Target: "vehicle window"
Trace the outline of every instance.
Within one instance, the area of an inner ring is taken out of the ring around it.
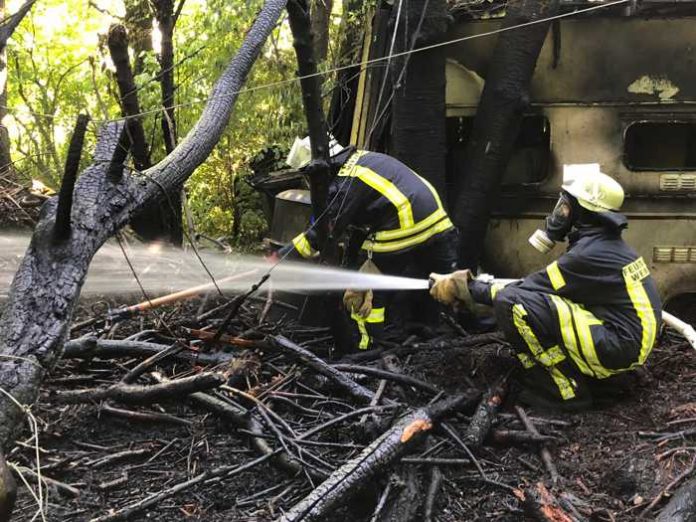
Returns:
[[[624,139],[624,162],[627,168],[633,171],[696,170],[696,122],[684,121],[641,121],[632,123],[626,128]]]
[[[547,176],[550,154],[550,127],[548,119],[542,115],[525,115],[522,121],[519,133],[515,142],[513,153],[503,178],[503,185],[522,185],[538,183],[544,180]],[[472,132],[474,116],[464,117],[448,118],[447,124],[448,146],[448,175],[457,178],[463,165],[466,147]]]

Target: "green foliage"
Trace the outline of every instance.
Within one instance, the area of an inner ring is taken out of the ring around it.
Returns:
[[[37,178],[53,187],[58,185],[72,128],[79,112],[87,112],[97,120],[120,117],[116,87],[105,42],[107,28],[125,13],[120,1],[95,0],[104,10],[97,10],[84,0],[41,0],[17,30],[8,49],[10,122],[14,159],[26,179]],[[296,65],[289,29],[286,22],[276,28],[240,94],[230,123],[218,146],[187,183],[189,202],[197,229],[208,235],[228,238],[233,244],[244,245],[258,241],[267,230],[262,197],[247,186],[244,180],[251,172],[247,163],[261,149],[275,144],[285,151],[295,136],[303,136],[306,131],[299,84],[294,80]],[[179,137],[184,137],[197,120],[214,83],[237,51],[263,0],[232,1],[226,0],[187,0],[174,32],[175,43],[176,121]],[[161,92],[157,77],[160,69],[155,52],[146,50],[139,54],[136,81],[146,134],[151,145],[153,163],[165,156],[161,126]],[[147,13],[148,0],[128,0],[129,15]],[[92,125],[83,160],[88,162],[98,121]],[[335,50],[339,25],[332,24],[331,48]]]

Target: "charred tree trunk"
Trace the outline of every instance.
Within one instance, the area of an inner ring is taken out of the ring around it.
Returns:
[[[167,154],[174,150],[177,143],[177,135],[175,109],[174,55],[173,40],[175,21],[173,0],[155,0],[153,4],[155,8],[155,16],[161,36],[161,47],[159,59],[160,67],[160,73],[159,78],[161,89],[163,109],[161,123],[164,143]],[[177,245],[182,243],[183,236],[182,227],[182,201],[180,193],[183,187],[175,187],[175,190],[170,191],[165,202],[165,225],[168,229],[168,237],[170,242]]]
[[[313,0],[311,10],[311,25],[314,36],[314,54],[317,64],[326,60],[328,53],[329,36],[330,26],[330,17],[333,4],[333,0]]]
[[[129,45],[129,38],[125,26],[117,24],[110,28],[108,36],[108,46],[112,60],[116,69],[116,78],[119,91],[120,103],[122,115],[127,118],[127,130],[129,141],[130,151],[135,169],[139,171],[143,171],[151,167],[151,159],[141,117],[141,112],[136,85],[128,51]],[[131,225],[137,234],[146,241],[169,240],[169,223],[173,217],[168,200],[155,205],[146,208],[132,219]]]
[[[126,28],[121,24],[111,26],[108,36],[108,46],[112,60],[116,69],[116,78],[119,91],[121,111],[123,116],[127,118],[127,130],[130,141],[130,150],[135,168],[141,172],[151,166],[151,161],[142,121],[139,115],[141,113],[137,90],[128,52],[129,44]]]
[[[394,84],[394,96],[392,108],[391,143],[391,153],[429,181],[436,189],[445,201],[446,152],[445,101],[445,47],[413,53],[393,60],[391,73]],[[399,7],[399,2],[395,2],[393,8],[394,18],[393,22],[397,27],[396,52],[405,52],[444,40],[448,19],[447,0],[399,0],[404,3]]]
[[[125,10],[124,24],[127,29],[130,47],[133,49],[134,55],[133,71],[136,76],[143,72],[145,53],[153,51],[152,42],[152,25],[153,19],[148,0],[124,0]]]
[[[313,214],[317,220],[316,224],[322,255],[326,254],[326,244],[328,233],[328,222],[321,218],[327,205],[329,174],[329,147],[327,127],[322,105],[321,90],[321,77],[316,75],[317,67],[314,53],[312,28],[308,2],[304,0],[289,0],[287,7],[290,25],[293,36],[293,43],[297,58],[305,114],[311,143],[312,161],[310,168],[310,186]]]
[[[267,0],[239,50],[215,86],[198,122],[171,154],[140,176],[132,176],[118,161],[114,161],[124,127],[122,123],[106,125],[101,131],[94,156],[94,163],[81,174],[75,186],[71,217],[72,232],[67,239],[57,241],[53,238],[58,198],[52,198],[44,206],[30,245],[16,273],[0,323],[0,408],[0,448],[8,448],[26,410],[35,400],[44,375],[53,365],[61,353],[74,307],[93,256],[106,240],[128,223],[134,213],[162,197],[160,187],[169,190],[182,185],[195,169],[208,157],[227,125],[237,96],[267,37],[275,26],[285,6],[285,0]]]
[[[340,144],[346,145],[350,142],[353,116],[357,94],[360,69],[360,65],[349,67],[338,72],[337,86],[333,90],[329,117],[330,127],[333,135]],[[357,13],[363,3],[359,0],[344,0],[341,30],[341,41],[338,54],[338,66],[345,66],[360,62],[361,32],[358,26],[352,20],[351,14]]]
[[[499,35],[473,125],[472,135],[466,148],[463,179],[457,182],[456,206],[453,210],[453,218],[460,231],[459,263],[462,268],[476,269],[481,256],[489,215],[518,133],[523,113],[529,102],[529,88],[535,66],[551,22],[543,22],[504,32]],[[558,11],[558,0],[510,0],[502,28],[507,28],[551,17]]]

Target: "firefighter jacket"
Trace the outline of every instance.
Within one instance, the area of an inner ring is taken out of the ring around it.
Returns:
[[[540,312],[531,309],[538,299],[530,298],[528,304],[522,296],[542,295],[543,314],[552,322],[558,340],[583,374],[598,378],[604,378],[643,364],[652,350],[661,319],[661,303],[656,286],[643,259],[621,239],[621,231],[626,225],[626,218],[619,213],[601,213],[605,226],[581,226],[570,234],[567,252],[544,269],[506,287],[505,293],[518,291],[521,298],[505,299],[509,302],[519,301],[519,309],[512,311],[521,334],[525,333],[520,326],[524,321],[525,307],[541,316]],[[500,285],[471,281],[470,290],[475,301],[491,305],[502,292]],[[525,339],[530,346],[534,344],[534,340]]]
[[[346,158],[336,177],[330,183],[326,216],[329,220],[329,229],[334,237],[339,237],[350,227],[365,230],[366,238],[362,244],[364,250],[378,254],[402,253],[424,243],[432,237],[453,227],[438,194],[432,185],[396,159],[384,154],[358,150],[351,148],[340,153]],[[316,232],[311,228],[293,239],[293,244],[298,253],[305,258],[313,257],[318,248]]]

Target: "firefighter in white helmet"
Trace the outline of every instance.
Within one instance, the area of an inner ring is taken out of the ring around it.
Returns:
[[[568,240],[567,251],[544,269],[503,287],[474,280],[468,270],[446,275],[432,274],[433,284],[430,295],[447,305],[459,301],[492,305],[499,327],[513,347],[524,369],[522,400],[535,404],[577,409],[590,406],[593,400],[592,391],[602,389],[605,400],[607,389],[616,392],[611,386],[597,386],[597,380],[606,379],[644,364],[653,347],[660,322],[661,304],[656,286],[644,261],[620,236],[628,221],[619,211],[624,199],[623,189],[614,179],[601,172],[598,164],[566,165],[561,195],[553,211],[546,219],[544,229],[536,231],[530,239],[532,246],[545,253],[550,251],[556,242]]]
[[[363,262],[361,270],[403,276],[408,268],[414,271],[409,275],[425,278],[432,271],[447,271],[456,267],[456,232],[434,187],[403,163],[388,155],[349,147],[344,149],[331,139],[331,176],[327,208],[324,218],[334,239],[348,233],[351,237],[348,243],[356,245],[360,251],[354,260]],[[355,347],[362,350],[372,347],[376,338],[380,338],[385,323],[396,318],[387,312],[394,296],[384,292],[365,290],[348,290],[344,295],[344,305],[354,324]],[[315,227],[310,227],[279,252],[281,256],[312,258],[319,248]],[[311,161],[310,138],[296,140],[286,162],[295,168],[303,168]],[[437,310],[429,309],[419,314],[422,322],[434,324],[438,318]]]

